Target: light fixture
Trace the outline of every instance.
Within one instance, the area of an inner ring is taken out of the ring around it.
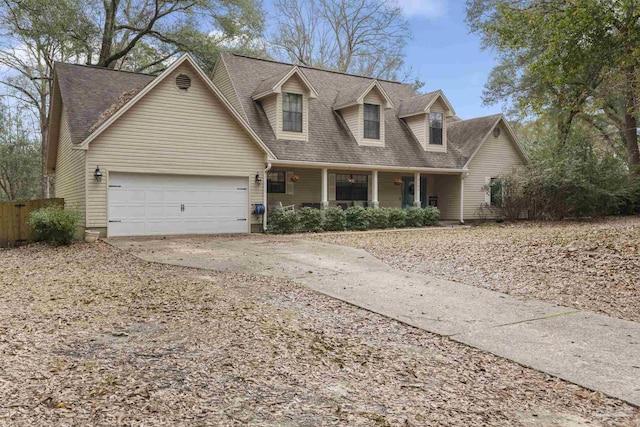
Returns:
[[[99,166],[97,166],[94,172],[94,177],[96,181],[97,182],[101,182],[103,175],[101,171],[100,170]]]
[[[255,178],[255,182],[256,184],[260,184],[262,181],[262,180],[259,173],[256,173]]]

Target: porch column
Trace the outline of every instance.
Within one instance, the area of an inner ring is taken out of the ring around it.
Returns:
[[[328,169],[324,167],[321,171],[321,208],[323,209],[329,206],[328,197]]]
[[[420,185],[420,173],[418,172],[414,174],[414,203],[413,203],[415,207],[421,207],[420,192],[421,194]]]
[[[464,179],[465,179],[467,175],[466,173],[462,173],[460,176],[460,223],[464,225]]]
[[[379,208],[378,184],[378,171],[372,171],[372,177],[371,181],[372,189],[371,195],[372,193],[371,207],[375,209]]]

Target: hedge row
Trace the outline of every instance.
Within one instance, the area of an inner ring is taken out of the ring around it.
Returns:
[[[358,207],[350,207],[344,210],[337,206],[333,206],[322,210],[306,207],[296,211],[280,209],[276,209],[269,217],[268,233],[285,234],[297,232],[310,232],[356,230],[431,226],[437,225],[440,217],[440,211],[434,207],[418,208],[414,206],[406,209],[390,208],[382,208],[378,209]]]

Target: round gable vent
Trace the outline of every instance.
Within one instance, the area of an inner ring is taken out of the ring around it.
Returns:
[[[500,127],[496,126],[493,131],[494,138],[495,136],[496,138],[500,136],[501,131]]]
[[[185,74],[181,74],[176,77],[175,81],[176,87],[182,91],[188,91],[188,90],[191,86],[191,78]]]

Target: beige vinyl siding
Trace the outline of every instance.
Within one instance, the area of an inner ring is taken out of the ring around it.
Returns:
[[[242,107],[232,81],[229,75],[226,65],[222,56],[221,55],[216,63],[213,76],[212,81],[218,88],[232,105],[236,111],[246,118],[246,115]]]
[[[360,112],[361,110],[359,104],[339,110],[348,127],[355,140],[359,143],[361,138],[362,130],[362,121],[360,118]]]
[[[264,98],[260,101],[267,117],[274,132],[276,135],[277,125],[277,121],[278,111],[277,113],[278,105],[278,98],[277,94],[274,94]]]
[[[438,175],[433,178],[434,181],[433,186],[435,194],[438,198],[438,207],[441,212],[441,220],[460,220],[460,191],[461,193],[460,175]]]
[[[446,106],[442,101],[438,100],[430,108],[429,112],[435,112],[442,113],[443,117],[443,145],[438,145],[430,144],[430,118],[429,114],[426,115],[425,120],[425,142],[424,146],[426,151],[437,152],[447,152],[446,117],[448,110]]]
[[[92,179],[94,167],[99,164],[104,173],[111,171],[189,175],[226,176],[246,177],[250,190],[250,204],[262,203],[262,184],[255,184],[255,175],[264,171],[266,155],[246,133],[222,104],[188,64],[184,64],[162,81],[100,135],[90,143],[86,169],[88,188],[87,227],[107,227],[107,178],[98,184]],[[180,92],[174,85],[175,76],[181,73],[189,75],[192,80],[192,85],[188,92]],[[258,223],[255,215],[251,215],[252,223]]]
[[[60,120],[59,142],[56,164],[55,179],[55,195],[65,199],[65,207],[78,210],[82,213],[81,226],[85,226],[85,158],[86,150],[73,149],[67,118],[66,108],[63,108]],[[91,171],[92,179],[95,168],[95,165]]]
[[[470,171],[468,177],[464,181],[464,200],[465,204],[464,209],[464,215],[465,219],[479,219],[481,216],[479,211],[481,206],[485,204],[485,179],[509,172],[514,168],[524,164],[524,161],[503,124],[499,124],[501,130],[499,138],[494,137],[492,132],[488,137],[468,167]]]
[[[277,118],[276,137],[279,139],[308,141],[308,106],[309,98],[308,94],[309,90],[299,77],[295,74],[285,82],[281,87],[281,93],[277,93]],[[302,95],[303,110],[302,127],[302,132],[285,132],[283,129],[283,99],[281,95],[285,93],[293,93]]]
[[[271,171],[289,172],[299,176],[301,179],[293,184],[293,194],[273,193],[268,193],[268,207],[278,206],[280,202],[284,206],[295,205],[295,209],[300,209],[303,203],[320,203],[322,198],[321,193],[321,169],[297,168],[290,168],[274,167]],[[401,207],[401,187],[393,184],[396,174],[379,172],[379,197],[380,207]],[[372,173],[365,171],[349,171],[329,170],[327,174],[360,174],[369,175]],[[338,200],[331,200],[328,204],[333,205],[346,202]]]
[[[426,131],[427,121],[425,113],[417,115],[411,116],[404,119],[410,129],[422,147],[426,149],[426,145],[428,142],[426,141],[427,129]]]
[[[289,172],[299,176],[300,180],[294,183],[286,183],[293,187],[293,194],[273,193],[268,193],[268,203],[269,207],[276,206],[280,201],[284,206],[295,205],[296,209],[300,208],[302,203],[321,203],[321,169],[295,168],[277,168],[273,167],[271,171]]]
[[[401,208],[402,204],[402,186],[394,184],[395,178],[402,175],[390,172],[379,172],[378,175],[379,199],[380,207],[388,207]]]

